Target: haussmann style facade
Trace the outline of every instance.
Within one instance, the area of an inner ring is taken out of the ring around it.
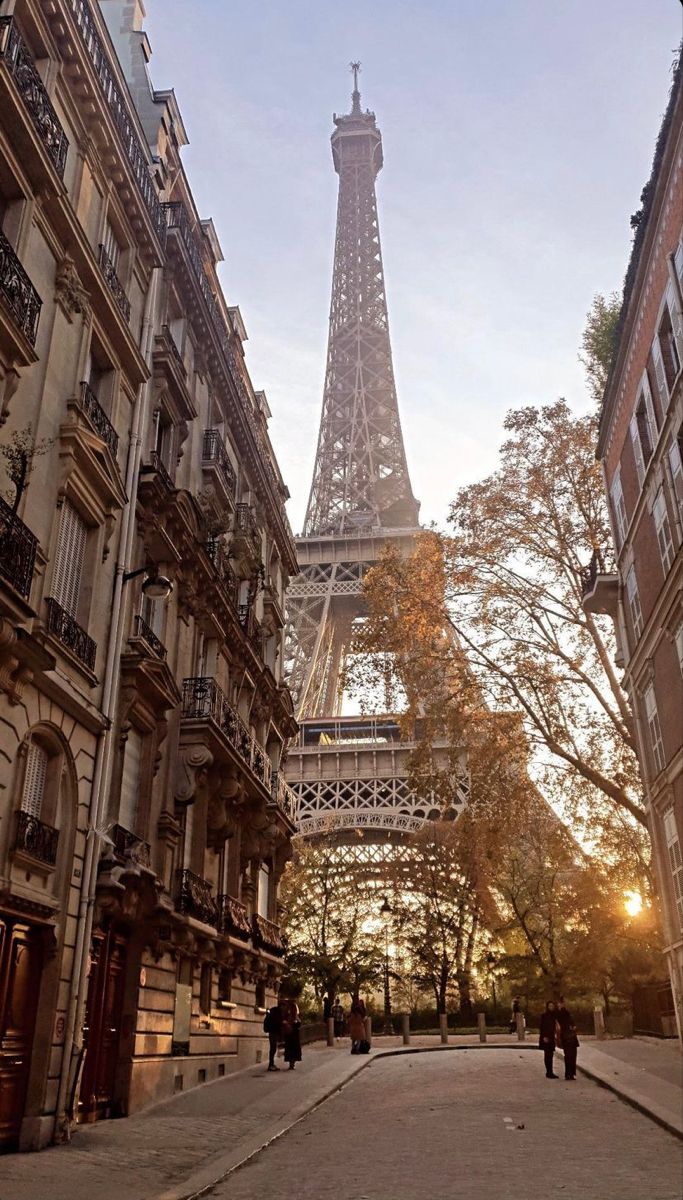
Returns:
[[[0,1149],[37,1148],[66,1135],[72,1123],[120,1115],[258,1060],[263,1046],[262,1011],[275,994],[283,948],[277,923],[277,883],[291,850],[293,800],[280,769],[283,746],[296,731],[291,700],[282,678],[284,590],[297,565],[284,509],[287,494],[268,439],[268,401],[251,384],[244,360],[245,331],[239,309],[227,306],[215,273],[222,254],[214,225],[198,216],[180,156],[186,137],[174,94],[151,88],[142,6],[132,0],[3,0],[0,4],[0,752]]]
[[[659,1018],[662,1034],[683,1033],[683,359],[683,61],[679,61],[656,150],[651,178],[644,191],[626,283],[615,357],[603,402],[598,447],[609,498],[618,571],[610,576],[592,570],[583,604],[592,611],[609,613],[615,621],[625,682],[632,704],[653,847],[654,866],[662,909],[666,957],[673,996],[673,1012],[667,1002],[668,988],[661,989]]]

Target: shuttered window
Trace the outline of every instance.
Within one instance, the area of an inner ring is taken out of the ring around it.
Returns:
[[[659,774],[665,767],[665,756],[654,685],[649,683],[645,691],[644,696],[646,715],[650,738],[650,743],[655,770],[655,774]]]
[[[621,482],[620,470],[618,467],[613,478],[610,490],[614,520],[616,537],[618,548],[621,548],[625,540],[628,529],[628,518],[623,493]]]
[[[679,924],[683,929],[683,857],[673,809],[669,809],[663,816],[663,824],[673,885],[673,890]]]
[[[674,494],[682,520],[683,522],[683,463],[681,455],[681,447],[678,439],[674,439],[671,444],[668,451],[668,455],[672,478]]]
[[[635,568],[632,564],[626,576],[626,590],[635,637],[638,638],[642,632],[643,624],[642,612]]]
[[[683,359],[683,313],[673,282],[670,281],[667,290],[667,305],[671,328],[672,353],[674,362],[680,370]]]
[[[66,498],[62,505],[51,596],[74,618],[78,618],[78,604],[82,581],[87,535],[87,527],[72,504]]]
[[[31,740],[28,748],[21,804],[21,810],[39,820],[41,815],[48,763],[48,753],[39,745]]]
[[[120,246],[117,239],[111,224],[107,221],[105,228],[103,239],[103,245],[106,253],[114,269],[117,270],[120,256]]]
[[[136,824],[142,760],[143,752],[143,738],[141,732],[134,727],[130,727],[124,749],[118,823],[131,832],[137,833]]]
[[[653,516],[663,569],[666,576],[670,568],[674,557],[674,550],[670,524],[664,491],[660,486],[655,498],[653,509]]]

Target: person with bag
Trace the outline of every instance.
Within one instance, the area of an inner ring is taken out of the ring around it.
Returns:
[[[302,1061],[302,1054],[300,1036],[300,1019],[298,1006],[294,998],[288,998],[281,1002],[282,1022],[282,1031],[284,1038],[284,1059],[289,1065],[289,1070],[294,1070],[296,1062]]]
[[[557,1037],[557,1016],[555,1003],[550,999],[546,1004],[545,1010],[540,1019],[539,1028],[539,1047],[543,1049],[546,1074],[546,1078],[557,1079],[558,1077],[553,1070],[553,1060]]]
[[[362,1000],[356,999],[352,1005],[348,1021],[348,1033],[351,1040],[351,1054],[365,1053],[370,1049],[366,1039],[365,1017],[366,1018],[365,1006]]]
[[[576,1079],[576,1065],[579,1042],[576,1028],[571,1015],[565,1005],[564,997],[560,996],[557,1013],[557,1021],[560,1033],[559,1044],[564,1053],[565,1075],[565,1080],[571,1081]]]
[[[263,1030],[268,1034],[269,1040],[269,1056],[268,1071],[278,1071],[279,1069],[275,1064],[275,1059],[280,1038],[282,1033],[283,1025],[283,1015],[281,1002],[272,1007],[266,1012],[263,1023]]]

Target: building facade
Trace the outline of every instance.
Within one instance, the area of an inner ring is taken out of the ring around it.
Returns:
[[[611,575],[590,574],[583,604],[594,612],[609,612],[615,622],[625,682],[633,707],[639,756],[653,844],[655,873],[662,906],[666,956],[674,999],[675,1015],[663,1014],[663,1032],[683,1032],[683,360],[683,64],[679,61],[657,146],[651,179],[643,192],[643,208],[635,219],[636,235],[626,281],[614,359],[602,406],[598,448],[610,505],[618,573]]]
[[[290,696],[283,680],[283,597],[297,559],[284,508],[286,492],[268,437],[268,400],[252,386],[243,356],[246,333],[239,308],[227,306],[216,273],[222,252],[213,223],[199,218],[181,160],[186,136],[174,93],[153,91],[141,4],[131,0],[3,0],[0,4],[0,896],[0,1149],[37,1148],[68,1134],[72,1124],[126,1113],[260,1059],[263,1010],[275,994],[283,949],[277,922],[277,883],[290,853],[293,801],[281,771],[283,747],[296,730]]]

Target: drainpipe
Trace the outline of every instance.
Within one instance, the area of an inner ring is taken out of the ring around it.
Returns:
[[[136,530],[136,497],[141,456],[152,385],[152,354],[155,329],[156,305],[162,269],[154,267],[146,297],[141,334],[141,349],[151,377],[138,388],[133,415],[131,439],[128,454],[125,485],[128,500],[122,515],[119,540],[119,553],[113,587],[111,634],[109,638],[103,683],[102,712],[108,724],[99,736],[96,749],[76,937],[54,1130],[55,1139],[70,1140],[68,1098],[75,1087],[82,1054],[82,1037],[89,968],[89,951],[92,928],[100,849],[104,831],[102,827],[111,774],[114,723],[120,679],[119,663],[125,627],[125,606],[123,602],[123,578],[130,565]]]

